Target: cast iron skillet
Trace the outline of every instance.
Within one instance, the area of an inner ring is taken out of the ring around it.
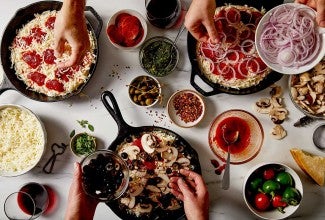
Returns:
[[[132,127],[125,122],[122,116],[119,108],[115,98],[112,93],[108,91],[104,91],[101,96],[101,99],[104,105],[116,122],[118,126],[118,135],[114,141],[109,145],[108,149],[115,151],[118,145],[122,143],[125,139],[125,138],[145,132],[159,131],[175,137],[180,144],[184,146],[184,150],[192,156],[191,163],[194,167],[194,171],[201,174],[201,169],[199,160],[197,152],[192,148],[188,142],[179,135],[172,131],[161,127],[151,126]],[[174,211],[167,211],[156,207],[153,210],[151,216],[145,218],[141,217],[141,219],[179,219],[184,217],[184,211],[182,208],[178,210]],[[124,210],[120,208],[117,200],[106,203],[112,210],[112,211],[122,219],[138,219],[137,217],[128,213]],[[109,99],[111,103],[108,102],[107,98]]]
[[[95,10],[91,6],[86,6],[85,11],[90,11],[95,18],[98,24],[95,31],[87,20],[87,28],[92,34],[95,42],[95,46],[94,53],[96,57],[95,59],[95,63],[92,64],[89,71],[90,75],[87,81],[81,85],[74,91],[64,96],[60,96],[50,97],[44,94],[38,93],[28,89],[27,88],[24,82],[18,79],[13,68],[12,69],[12,64],[10,59],[11,53],[9,49],[16,35],[16,31],[24,25],[34,18],[34,14],[43,12],[47,10],[60,10],[63,2],[53,1],[41,1],[29,5],[23,8],[19,9],[11,20],[8,24],[4,32],[1,43],[1,58],[2,66],[4,70],[6,76],[2,85],[0,83],[0,95],[5,91],[11,89],[16,90],[25,96],[34,100],[44,102],[51,102],[60,101],[77,94],[80,93],[83,88],[91,78],[95,70],[97,64],[98,56],[98,45],[97,40],[99,36],[103,24],[102,20]]]
[[[190,82],[193,87],[204,96],[209,96],[221,93],[225,93],[237,95],[242,95],[254,93],[262,90],[268,87],[279,80],[280,80],[283,75],[274,71],[269,74],[257,85],[250,87],[242,89],[236,89],[228,87],[223,86],[220,84],[214,83],[207,78],[201,71],[199,67],[196,55],[196,46],[197,42],[195,38],[188,32],[187,42],[188,48],[188,53],[189,57],[192,67]],[[278,0],[268,1],[266,0],[262,1],[250,0],[246,0],[245,4],[256,8],[260,10],[262,6],[267,10],[268,10],[274,7],[279,4],[283,3],[283,0]],[[200,77],[209,87],[211,87],[212,91],[206,91],[201,88],[195,81],[196,76]],[[228,3],[235,5],[243,5],[242,0],[225,0],[223,1],[217,1],[217,6],[224,6],[223,2]]]

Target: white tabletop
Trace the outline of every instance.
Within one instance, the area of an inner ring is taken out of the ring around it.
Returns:
[[[181,89],[194,89],[190,83],[190,76],[191,66],[188,58],[186,41],[187,35],[184,31],[178,43],[180,51],[180,60],[176,70],[170,75],[158,80],[164,85],[163,89],[164,99],[162,104],[149,109],[136,107],[129,101],[126,86],[136,75],[145,74],[139,65],[138,56],[138,51],[122,51],[115,48],[108,42],[105,31],[105,24],[113,13],[119,10],[128,8],[137,10],[145,16],[144,0],[88,0],[87,4],[93,7],[103,19],[104,26],[99,38],[99,56],[97,68],[89,83],[83,90],[84,95],[76,96],[60,102],[48,103],[37,102],[27,98],[15,91],[10,90],[0,96],[0,104],[6,103],[23,105],[39,115],[47,130],[48,142],[46,152],[41,161],[33,170],[21,176],[8,178],[0,176],[0,219],[6,219],[3,209],[4,199],[12,192],[16,191],[26,182],[33,181],[48,185],[57,193],[57,203],[53,210],[38,219],[63,219],[67,203],[68,192],[72,177],[73,167],[73,162],[81,159],[73,156],[69,149],[62,155],[58,157],[52,174],[44,174],[42,168],[51,155],[51,143],[69,143],[69,133],[74,129],[78,131],[88,131],[80,126],[76,120],[88,120],[95,128],[93,135],[97,137],[99,148],[105,148],[117,137],[117,125],[100,101],[100,95],[105,90],[111,90],[116,98],[125,121],[132,126],[155,125],[172,130],[186,139],[194,149],[198,152],[202,168],[203,176],[208,186],[210,197],[210,219],[251,219],[256,218],[247,208],[242,196],[242,188],[243,180],[248,170],[253,166],[259,163],[268,161],[284,163],[293,168],[300,176],[304,189],[303,199],[300,207],[292,217],[298,219],[325,219],[324,203],[325,199],[325,188],[317,185],[301,171],[291,156],[289,150],[294,146],[325,157],[325,153],[316,149],[311,139],[313,130],[322,122],[318,121],[302,128],[297,128],[292,125],[297,119],[303,116],[293,105],[289,98],[287,85],[288,77],[284,76],[277,84],[282,86],[284,90],[284,102],[289,111],[289,118],[282,124],[289,134],[283,140],[276,140],[270,137],[269,133],[273,125],[268,116],[254,112],[252,106],[260,97],[269,97],[269,88],[254,94],[240,96],[225,94],[220,94],[204,98],[207,105],[207,112],[205,118],[198,126],[191,128],[180,128],[170,122],[165,108],[168,98],[174,92]],[[244,164],[231,166],[231,185],[229,190],[221,190],[221,175],[216,175],[209,160],[216,159],[222,163],[211,151],[208,144],[208,133],[210,124],[217,115],[229,109],[242,109],[252,113],[261,121],[265,134],[265,139],[260,153],[252,160]],[[1,1],[0,14],[0,33],[3,33],[9,20],[14,16],[16,10],[34,1],[30,0],[23,1],[19,0]],[[104,204],[99,204],[95,214],[95,219],[120,219]],[[177,33],[177,29],[167,30],[160,30],[148,24],[148,37],[159,35],[167,36],[173,39]],[[207,88],[204,84],[199,84]]]

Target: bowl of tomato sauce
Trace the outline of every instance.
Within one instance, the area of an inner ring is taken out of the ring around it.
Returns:
[[[248,208],[258,217],[264,219],[283,219],[289,217],[297,210],[301,203],[303,196],[303,188],[301,180],[295,171],[285,164],[272,162],[264,162],[254,166],[248,171],[243,183],[243,197]]]
[[[226,161],[228,150],[229,145],[230,159],[230,163],[235,164],[239,164],[247,162],[254,158],[258,154],[263,143],[264,137],[264,133],[263,128],[261,124],[255,116],[248,112],[240,109],[232,109],[224,112],[218,115],[211,124],[208,138],[209,142],[210,148],[216,156],[218,156],[221,160]]]

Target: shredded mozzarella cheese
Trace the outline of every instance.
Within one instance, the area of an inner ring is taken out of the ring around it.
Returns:
[[[41,125],[36,116],[25,110],[14,106],[9,106],[0,110],[0,175],[10,173],[21,172],[25,170],[28,170],[38,162],[43,153],[45,141],[45,135]]]

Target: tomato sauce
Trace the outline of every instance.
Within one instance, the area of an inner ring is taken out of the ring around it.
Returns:
[[[227,144],[223,136],[223,131],[226,140],[231,140],[233,136],[236,132],[237,130],[239,133],[238,138],[234,143],[230,144],[230,151],[232,154],[236,154],[241,152],[249,146],[251,133],[250,128],[247,122],[244,120],[238,117],[228,117],[221,121],[218,126],[215,132],[215,136],[214,140],[219,147],[225,151],[227,151]]]

